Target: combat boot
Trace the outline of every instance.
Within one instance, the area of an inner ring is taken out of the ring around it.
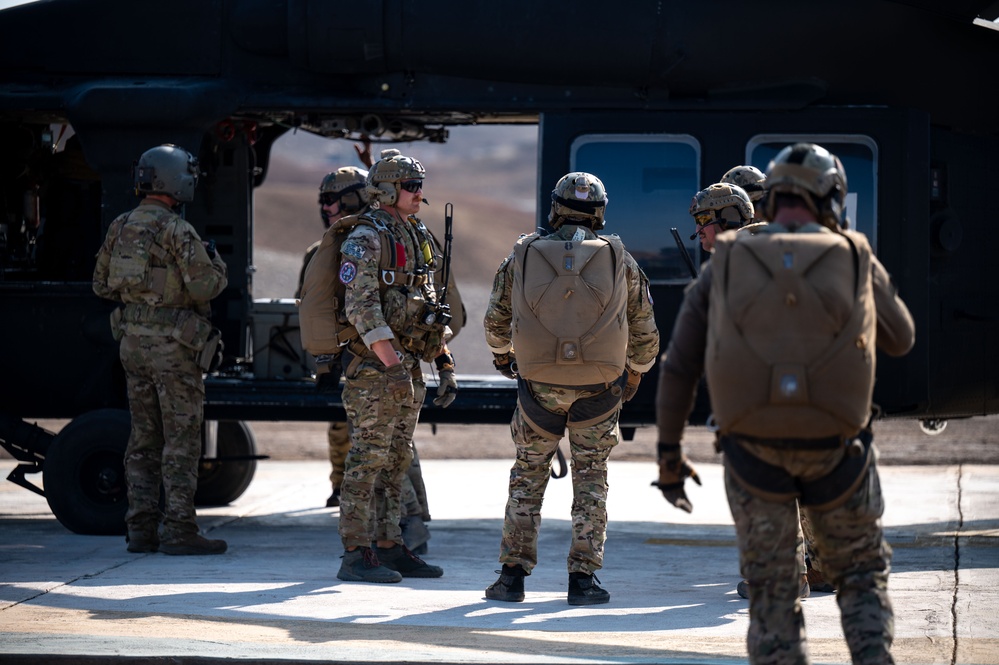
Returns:
[[[159,545],[159,538],[156,530],[128,530],[126,537],[127,551],[134,553],[153,553],[158,551]]]
[[[500,578],[486,589],[485,594],[487,599],[509,602],[521,602],[525,599],[524,584],[524,577],[528,575],[520,563],[513,566],[503,565],[502,570],[498,571]]]
[[[834,593],[836,590],[834,585],[826,580],[822,572],[809,566],[806,576],[808,585],[811,591],[826,593]]]
[[[218,539],[208,539],[198,534],[190,534],[177,539],[160,543],[159,552],[170,555],[213,555],[226,553],[227,547],[226,541]]]
[[[597,585],[598,579],[593,575],[580,572],[569,573],[569,582],[567,599],[569,605],[591,605],[609,603],[610,593]]]
[[[397,544],[390,548],[377,547],[378,557],[383,566],[399,573],[404,577],[423,578],[440,578],[443,574],[443,568],[428,564],[404,545]]]
[[[337,574],[337,578],[345,581],[383,583],[396,583],[402,580],[401,574],[381,564],[378,557],[373,549],[369,547],[359,547],[352,551],[346,551],[342,557],[343,561]]]
[[[340,486],[333,488],[332,492],[330,496],[326,502],[326,507],[339,507],[341,502],[340,495],[341,495],[341,491]]]

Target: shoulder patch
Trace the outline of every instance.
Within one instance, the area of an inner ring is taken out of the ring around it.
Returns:
[[[357,275],[357,268],[356,264],[350,261],[344,261],[341,266],[339,273],[339,279],[344,285],[351,283]]]
[[[341,250],[342,254],[359,260],[363,258],[365,253],[365,248],[358,243],[352,240],[348,240],[342,245]]]

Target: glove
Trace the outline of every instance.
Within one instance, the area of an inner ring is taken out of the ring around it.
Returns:
[[[337,358],[330,366],[329,371],[317,375],[316,386],[318,392],[325,394],[335,393],[339,391],[339,385],[342,372],[342,365]]]
[[[659,488],[662,492],[664,497],[675,507],[688,513],[692,513],[692,505],[688,499],[684,490],[684,480],[689,477],[699,485],[702,484],[697,473],[683,454],[679,443],[670,444],[659,442],[657,446],[660,472],[658,481],[654,481],[652,485]]]
[[[390,395],[397,401],[401,403],[412,403],[415,398],[414,388],[411,375],[401,363],[399,363],[386,369],[385,375],[388,381],[387,386]]]
[[[515,354],[509,353],[498,354],[494,353],[494,358],[493,363],[495,368],[504,376],[511,379],[517,379],[516,364]]]
[[[636,394],[642,378],[642,374],[633,370],[629,367],[625,367],[628,374],[627,381],[623,393],[622,402],[629,402]]]
[[[439,371],[439,383],[437,391],[437,397],[432,401],[435,405],[446,409],[455,400],[458,387],[455,376],[453,365],[445,365],[443,369]]]

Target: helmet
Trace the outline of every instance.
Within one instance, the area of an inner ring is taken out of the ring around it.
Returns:
[[[766,178],[765,174],[755,167],[750,165],[740,165],[732,168],[724,174],[719,182],[727,184],[731,184],[739,186],[749,195],[750,199],[754,204],[766,196]]]
[[[845,228],[848,223],[845,204],[847,191],[847,181],[844,168],[839,158],[821,146],[807,143],[799,143],[784,148],[773,158],[767,169],[767,180],[768,196],[766,204],[766,211],[769,218],[773,218],[776,194],[781,193],[797,195],[802,198],[821,224],[833,229]]]
[[[366,170],[352,166],[348,166],[329,173],[323,179],[320,186],[319,203],[329,205],[335,202],[339,202],[341,212],[346,215],[355,214],[364,208],[368,203],[368,195],[365,188],[368,174]],[[325,224],[331,223],[326,212],[321,208],[321,215]]]
[[[595,231],[603,228],[605,210],[608,200],[605,188],[600,179],[591,174],[583,172],[573,172],[564,176],[559,180],[551,194],[552,202],[549,220],[553,228],[557,229],[566,221],[583,223]]]
[[[412,158],[403,156],[398,149],[387,149],[382,151],[380,160],[373,165],[367,175],[367,185],[366,190],[370,199],[384,205],[394,205],[398,199],[399,183],[408,180],[423,180],[426,176],[426,170],[420,162]]]
[[[700,191],[693,197],[689,211],[699,226],[718,224],[724,230],[738,228],[751,221],[754,215],[754,208],[749,196],[741,187],[733,184],[716,183]],[[740,220],[725,218],[721,212],[730,208],[734,209]],[[690,237],[691,241],[697,237],[696,232]]]
[[[144,194],[166,194],[181,202],[192,202],[199,175],[198,162],[195,157],[180,147],[170,144],[165,144],[150,149],[142,154],[134,169],[134,181],[136,192]]]

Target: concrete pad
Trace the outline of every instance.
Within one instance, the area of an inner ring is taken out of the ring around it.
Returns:
[[[258,662],[317,661],[511,663],[726,663],[746,661],[747,602],[737,597],[738,557],[719,464],[698,464],[704,487],[687,487],[695,511],[689,515],[670,507],[650,484],[657,470],[650,462],[610,462],[609,535],[600,583],[612,593],[610,605],[574,608],[566,604],[570,480],[551,480],[543,510],[538,566],[527,580],[527,601],[512,605],[484,600],[483,589],[494,580],[510,462],[502,460],[434,460],[422,461],[433,518],[428,561],[446,568],[440,580],[405,579],[400,584],[374,585],[341,582],[335,578],[342,549],[336,530],[338,510],[323,508],[328,491],[328,466],[316,461],[264,461],[248,491],[232,505],[198,511],[203,531],[229,541],[229,552],[222,556],[188,557],[126,553],[123,538],[82,536],[67,532],[52,516],[44,499],[9,483],[0,483],[0,660],[65,656],[136,659],[168,656],[192,663],[218,657]],[[999,663],[999,467],[966,465],[946,467],[884,467],[880,469],[887,506],[884,522],[896,554],[889,589],[896,613],[895,659],[900,663]],[[850,662],[833,594],[815,594],[802,602],[814,662]],[[3,460],[0,471],[5,476],[15,463]]]

